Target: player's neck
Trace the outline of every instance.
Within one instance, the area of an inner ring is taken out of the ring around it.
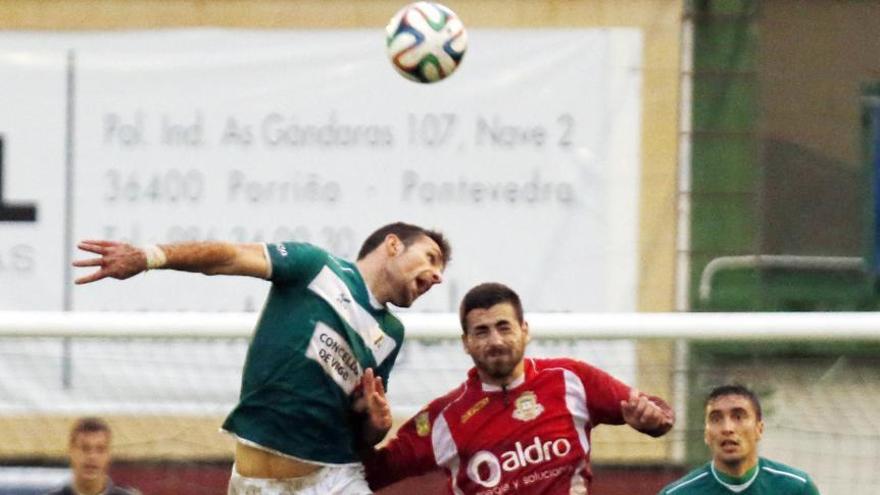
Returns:
[[[505,388],[520,379],[524,374],[524,361],[521,360],[515,368],[508,375],[501,377],[493,376],[478,368],[477,372],[481,382],[487,385]]]
[[[713,463],[716,471],[735,478],[739,478],[751,472],[751,470],[757,466],[758,462],[758,455],[751,455],[738,462],[725,463],[719,460],[714,460]]]
[[[366,285],[370,292],[380,304],[384,305],[389,301],[390,297],[388,293],[388,289],[389,285],[382,276],[383,272],[380,266],[369,256],[356,261],[356,265]]]

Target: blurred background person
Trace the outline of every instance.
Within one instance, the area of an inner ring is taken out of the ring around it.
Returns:
[[[107,422],[102,419],[94,417],[85,417],[76,421],[71,429],[69,439],[69,455],[72,477],[69,483],[56,490],[51,491],[46,495],[140,495],[140,491],[115,486],[108,474],[108,470],[111,463],[111,448],[112,432]]]

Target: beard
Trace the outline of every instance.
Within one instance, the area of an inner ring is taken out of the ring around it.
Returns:
[[[412,297],[407,294],[397,294],[390,302],[395,306],[401,308],[407,308],[411,307],[413,303],[415,298]]]
[[[511,375],[523,358],[524,350],[524,346],[518,346],[509,348],[489,350],[480,357],[473,357],[474,363],[477,369],[493,379],[500,380],[507,378]]]
[[[417,282],[412,281],[407,281],[401,278],[397,278],[393,276],[389,276],[389,284],[394,288],[388,302],[397,307],[404,308],[409,308],[421,294],[419,294]]]
[[[418,296],[405,284],[399,284],[396,290],[392,294],[388,302],[397,307],[403,308],[407,308],[411,307],[413,303]]]

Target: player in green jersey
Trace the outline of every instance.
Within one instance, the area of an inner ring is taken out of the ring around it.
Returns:
[[[712,453],[712,460],[662,489],[658,495],[819,495],[817,487],[805,472],[759,456],[757,448],[764,429],[761,405],[756,395],[749,389],[740,385],[723,385],[711,391],[705,403],[705,422],[704,439]]]
[[[386,305],[407,307],[442,279],[442,273],[450,257],[450,248],[443,234],[400,222],[379,228],[364,241],[356,262],[345,261],[313,245],[293,242],[266,244],[211,242],[177,243],[139,247],[112,241],[82,241],[77,247],[100,256],[74,262],[75,267],[100,267],[75,281],[79,285],[107,278],[126,279],[147,270],[161,268],[215,275],[241,275],[267,279],[273,283],[250,345],[243,373],[239,402],[224,422],[223,429],[237,438],[234,464],[229,490],[229,495],[332,494],[358,495],[371,493],[363,477],[363,469],[355,453],[361,444],[379,442],[388,429],[386,418],[369,417],[359,388],[363,375],[375,376],[380,385],[386,380],[403,342],[403,327]]]

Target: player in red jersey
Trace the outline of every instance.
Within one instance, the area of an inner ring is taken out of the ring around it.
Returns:
[[[587,363],[568,358],[546,359],[523,358],[529,332],[518,295],[503,284],[487,283],[472,288],[463,299],[460,308],[464,347],[475,363],[465,382],[449,393],[435,400],[400,428],[395,438],[383,448],[364,452],[368,480],[374,490],[407,477],[419,475],[440,467],[447,473],[449,492],[453,494],[494,495],[518,493],[557,495],[587,494],[590,481],[590,431],[599,424],[628,424],[636,430],[655,437],[663,435],[673,427],[674,415],[668,404],[661,399],[643,394]],[[390,426],[390,411],[380,384],[370,374],[364,378],[364,390],[374,422]]]

